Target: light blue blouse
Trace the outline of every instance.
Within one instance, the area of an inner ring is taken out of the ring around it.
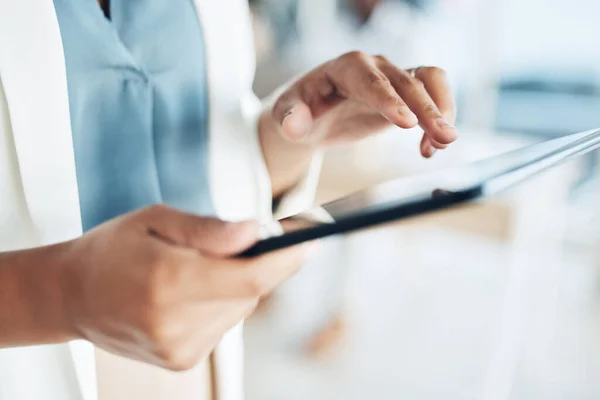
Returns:
[[[186,211],[206,215],[214,214],[209,194],[207,166],[207,89],[202,32],[192,0],[110,0],[110,20],[105,17],[96,0],[54,0],[64,47],[76,167],[83,229],[86,231],[111,218],[147,205],[163,202]]]

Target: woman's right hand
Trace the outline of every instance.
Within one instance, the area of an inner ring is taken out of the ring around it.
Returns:
[[[180,212],[165,206],[153,206],[105,223],[82,237],[66,244],[60,279],[67,319],[74,336],[86,339],[106,350],[116,354],[173,370],[187,370],[212,351],[226,331],[248,316],[254,309],[260,297],[268,293],[296,271],[316,249],[317,244],[311,243],[277,252],[254,259],[240,259],[232,257],[250,246],[258,240],[258,227],[255,222],[227,223],[211,218],[203,218]]]

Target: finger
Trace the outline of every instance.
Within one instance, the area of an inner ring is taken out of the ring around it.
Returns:
[[[420,80],[443,116],[449,123],[454,124],[456,117],[456,105],[445,71],[439,68],[433,67],[422,67],[415,70],[415,77]]]
[[[418,80],[410,76],[408,72],[400,69],[391,64],[387,64],[380,67],[386,74],[395,88],[409,107],[417,116],[420,125],[430,138],[441,144],[448,144],[453,142],[458,137],[456,128],[449,123],[444,117],[433,100],[425,89],[424,84]]]
[[[282,129],[283,136],[288,139],[294,141],[299,141],[306,137],[310,132],[312,128],[314,120],[339,103],[343,98],[337,93],[337,89],[327,77],[321,67],[312,71],[279,96],[277,100],[273,106],[272,113],[274,120],[278,122]]]
[[[307,137],[311,130],[313,125],[313,117],[310,108],[305,103],[298,101],[297,103],[293,104],[289,111],[284,118],[281,125],[283,136],[288,139],[294,141],[299,141]]]
[[[437,149],[445,149],[449,146],[446,144],[442,144],[438,142],[434,139],[429,136],[429,140],[434,148]]]
[[[295,86],[283,93],[274,104],[272,113],[273,117],[278,123],[282,129],[283,136],[288,139],[294,141],[300,140],[307,136],[312,127],[313,119],[311,111],[308,105],[303,101],[298,88]]]
[[[392,123],[402,128],[411,128],[417,125],[418,119],[394,88],[386,75],[376,65],[374,58],[359,52],[351,52],[333,61],[327,65],[326,72],[340,93],[344,96],[367,104],[376,110]]]
[[[211,278],[219,292],[219,296],[229,298],[259,298],[269,293],[276,287],[295,273],[320,247],[319,242],[310,242],[248,260],[223,260],[214,264],[211,273]]]
[[[436,150],[437,150],[432,144],[428,135],[424,133],[420,144],[420,151],[423,157],[428,158],[432,157]]]
[[[430,158],[438,150],[447,149],[448,145],[441,144],[432,139],[424,132],[420,145],[421,154],[426,158]]]
[[[164,241],[180,246],[192,248],[210,256],[219,257],[231,256],[239,253],[248,248],[259,239],[259,229],[257,223],[253,221],[248,221],[235,223],[222,221],[214,218],[202,217],[184,212],[162,205],[155,205],[144,210],[141,222],[147,232]]]
[[[421,67],[414,70],[415,77],[422,82],[425,88],[445,119],[451,124],[455,122],[456,116],[456,106],[452,92],[447,79],[445,71],[436,67]],[[444,149],[448,146],[438,142],[430,136],[429,141],[434,149]]]

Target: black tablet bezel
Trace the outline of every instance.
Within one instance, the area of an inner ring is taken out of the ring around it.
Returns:
[[[458,191],[447,191],[439,188],[439,195],[417,196],[412,200],[406,201],[398,205],[389,204],[389,207],[367,208],[361,212],[331,223],[323,223],[307,228],[285,233],[283,235],[271,237],[260,241],[240,255],[240,257],[254,257],[272,251],[309,241],[323,238],[334,235],[346,233],[381,224],[395,220],[447,208],[451,206],[478,199],[482,194],[482,186],[477,186],[466,190]]]
[[[518,156],[520,152],[526,154],[535,150],[544,149],[543,153],[514,163],[462,187],[440,187],[409,198],[400,198],[396,201],[367,207],[329,223],[318,223],[313,226],[296,230],[262,240],[238,256],[243,257],[251,257],[305,242],[361,229],[446,208],[492,195],[531,177],[544,170],[600,147],[600,129],[568,135],[543,142],[493,157],[493,159]],[[482,164],[489,160],[484,160],[471,165],[485,170]],[[327,205],[322,206],[327,210]]]

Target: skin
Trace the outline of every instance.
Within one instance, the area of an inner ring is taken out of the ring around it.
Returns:
[[[421,154],[425,157],[431,157],[436,150],[445,148],[458,138],[458,132],[452,124],[456,118],[455,103],[444,71],[435,67],[424,67],[416,69],[413,77],[411,71],[398,68],[383,56],[372,56],[359,52],[351,52],[323,64],[289,85],[263,113],[259,121],[259,131],[264,156],[271,178],[274,198],[280,196],[294,185],[305,172],[315,152],[336,145],[356,141],[380,132],[393,125],[407,129],[419,125],[424,131],[420,147]]]
[[[110,352],[173,370],[187,370],[211,352],[225,332],[251,313],[260,299],[295,272],[319,246],[313,243],[291,248],[250,260],[233,257],[257,242],[258,228],[255,222],[229,223],[183,213],[164,206],[153,206],[109,221],[75,240],[50,246],[0,254],[0,348],[62,342],[74,339],[85,339]],[[419,124],[424,131],[420,153],[429,158],[435,149],[443,149],[457,138],[456,129],[449,124],[454,118],[454,104],[443,71],[436,68],[419,68],[413,78],[408,71],[397,68],[384,58],[352,52],[325,63],[289,85],[261,115],[259,125],[262,148],[272,181],[274,197],[278,197],[302,176],[315,152],[332,145],[358,140],[393,125],[408,129]],[[107,11],[108,1],[100,1],[100,5]]]
[[[176,371],[189,369],[213,350],[225,332],[251,313],[260,299],[295,272],[318,247],[315,242],[249,260],[232,257],[255,243],[258,237],[258,226],[255,222],[227,223],[215,219],[199,217],[162,206],[153,206],[104,223],[77,240],[46,247],[0,254],[0,348],[60,342],[76,339],[85,339],[112,353]]]
[[[424,132],[420,150],[424,157],[430,157],[439,149],[444,149],[459,136],[452,124],[456,115],[454,99],[444,71],[435,67],[422,67],[417,69],[413,77],[410,70],[401,69],[382,56],[373,56],[360,52],[350,52],[319,66],[290,85],[261,115],[258,128],[263,154],[271,178],[273,198],[278,198],[295,184],[305,172],[315,152],[336,144],[342,144],[358,140],[386,129],[393,125],[403,128],[411,128],[420,125]],[[372,0],[356,0],[356,6],[367,11],[374,9],[379,2]],[[97,0],[105,14],[109,17],[109,0]]]

